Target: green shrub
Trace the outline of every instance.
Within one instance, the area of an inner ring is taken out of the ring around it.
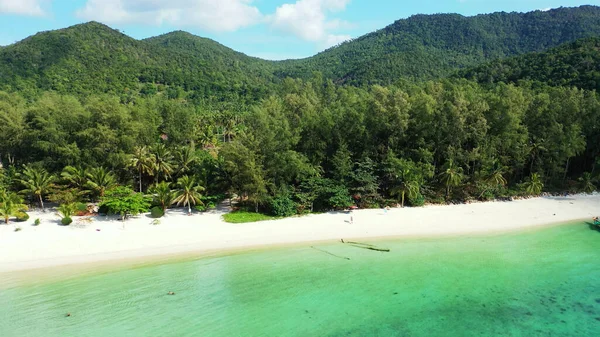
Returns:
[[[36,219],[35,220],[33,225],[35,226],[39,226],[41,222],[42,221],[38,218]]]
[[[87,204],[83,203],[76,203],[73,207],[74,212],[73,213],[74,215],[79,216],[84,216],[88,214],[88,209]]]
[[[330,206],[335,209],[345,209],[353,205],[354,204],[351,197],[342,189],[336,191],[335,192],[328,200]]]
[[[199,212],[204,212],[208,210],[207,206],[203,205],[197,205],[193,207],[194,209],[195,210]]]
[[[279,217],[288,217],[297,214],[297,206],[295,202],[291,198],[287,196],[279,196],[272,199],[270,205],[272,214]]]
[[[22,228],[21,227],[17,227],[13,230],[16,232],[18,232],[22,230]]]
[[[62,225],[67,226],[71,224],[73,220],[69,217],[65,217],[61,219],[61,221]]]
[[[425,200],[424,196],[420,193],[416,193],[418,194],[414,197],[408,199],[411,206],[416,207],[420,207],[424,205],[425,204]]]
[[[109,211],[108,207],[105,205],[99,205],[98,210],[98,214],[105,215],[107,215]]]
[[[160,207],[156,206],[151,209],[151,217],[156,219],[164,216],[164,210]]]
[[[25,212],[20,212],[22,213],[17,214],[16,219],[17,222],[24,222],[28,220],[30,216]]]
[[[494,195],[493,191],[489,190],[485,190],[481,195],[480,199],[481,198],[484,201],[488,201],[493,200],[495,199],[495,195]]]
[[[77,208],[75,203],[72,203],[68,204],[61,204],[58,208],[58,212],[64,217],[70,217],[76,213],[76,208]]]
[[[219,203],[226,199],[226,195],[221,194],[221,195],[202,196],[201,200],[204,205],[204,210],[200,211],[202,212],[208,210],[215,209]]]

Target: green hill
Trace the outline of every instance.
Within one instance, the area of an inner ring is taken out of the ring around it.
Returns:
[[[485,83],[503,82],[508,83],[515,83],[521,80],[528,80],[544,82],[554,86],[573,86],[590,90],[600,91],[600,37],[578,40],[541,53],[531,53],[503,60],[496,61],[471,69],[460,72],[459,76]]]
[[[151,56],[154,52],[147,45],[100,24],[92,22],[60,30],[40,33],[0,50],[0,70],[3,84],[13,85],[18,89],[29,85],[43,89],[53,89],[61,91],[78,92],[82,90],[119,91],[137,86],[137,76],[145,67],[154,63]]]
[[[275,90],[273,84],[286,77],[310,78],[316,70],[335,82],[355,85],[392,83],[401,78],[420,80],[444,77],[461,69],[471,68],[490,61],[531,52],[537,52],[585,37],[600,36],[600,7],[584,6],[526,13],[498,13],[468,17],[454,14],[418,15],[398,21],[385,28],[329,49],[310,58],[275,62],[250,57],[210,40],[179,31],[143,40],[136,40],[99,23],[91,22],[59,30],[39,33],[15,44],[0,49],[0,89],[27,91],[54,90],[65,93],[86,94],[97,92],[109,92],[123,94],[140,92],[150,94],[158,90],[193,91],[197,97],[258,99]]]
[[[584,6],[576,8],[563,8],[547,11],[538,11],[527,13],[497,13],[467,17],[455,14],[418,15],[399,21],[385,28],[323,52],[313,57],[298,61],[285,62],[286,66],[279,71],[279,76],[305,77],[312,71],[317,70],[340,82],[356,84],[374,83],[389,84],[402,77],[409,77],[417,79],[428,79],[446,76],[457,69],[469,67],[493,60],[535,51],[541,51],[581,38],[600,35],[600,7],[592,6]]]
[[[245,56],[208,39],[204,39],[182,32],[175,32],[146,40],[138,41],[95,21],[59,30],[39,33],[20,42],[0,50],[0,73],[3,79],[0,85],[8,85],[17,89],[31,87],[47,90],[72,93],[137,91],[141,83],[155,83],[182,87],[187,90],[197,91],[201,94],[215,91],[220,92],[240,93],[245,91],[249,94],[260,91],[264,82],[271,82],[272,75],[253,66],[258,63],[268,64],[268,62]]]

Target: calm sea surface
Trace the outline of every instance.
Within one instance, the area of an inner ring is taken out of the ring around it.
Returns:
[[[270,250],[157,265],[78,276],[4,283],[0,288],[0,337],[109,336],[390,336],[600,336],[600,232],[591,230],[587,224],[571,224],[534,231],[488,236],[367,242],[391,252],[380,252],[339,243],[323,245]]]

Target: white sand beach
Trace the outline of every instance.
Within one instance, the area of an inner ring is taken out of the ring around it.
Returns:
[[[413,208],[358,210],[351,213],[336,213],[318,214],[272,221],[242,224],[228,224],[221,219],[222,213],[217,211],[187,217],[182,210],[170,210],[158,225],[152,225],[152,219],[144,215],[123,222],[111,217],[94,216],[87,220],[75,217],[72,226],[59,226],[60,217],[53,211],[31,212],[29,222],[4,224],[0,225],[0,272],[5,272],[95,262],[117,261],[134,258],[149,259],[170,254],[222,251],[244,248],[345,239],[391,238],[400,237],[421,237],[468,234],[482,234],[523,229],[584,219],[589,220],[600,213],[600,194],[537,198],[507,202],[495,202]],[[31,226],[36,218],[42,219],[40,226]],[[14,232],[15,226],[21,227],[22,231]]]

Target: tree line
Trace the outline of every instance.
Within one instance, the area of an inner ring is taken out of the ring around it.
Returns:
[[[565,87],[551,87],[536,83],[482,85],[466,80],[448,80],[365,87],[339,86],[317,74],[310,80],[285,79],[274,94],[254,104],[231,101],[212,101],[201,104],[165,95],[138,96],[125,100],[116,96],[96,95],[81,98],[49,92],[30,100],[9,93],[0,93],[0,157],[3,164],[1,185],[6,195],[16,191],[40,204],[51,199],[64,203],[99,199],[117,186],[129,187],[128,196],[137,193],[168,196],[165,200],[147,200],[141,205],[155,205],[165,209],[174,203],[191,207],[201,194],[239,196],[241,206],[257,212],[269,212],[280,216],[350,207],[379,207],[391,204],[418,206],[428,202],[437,203],[537,195],[544,191],[594,191],[600,163],[600,101],[597,92]],[[60,187],[41,191],[26,184],[33,171]]]

